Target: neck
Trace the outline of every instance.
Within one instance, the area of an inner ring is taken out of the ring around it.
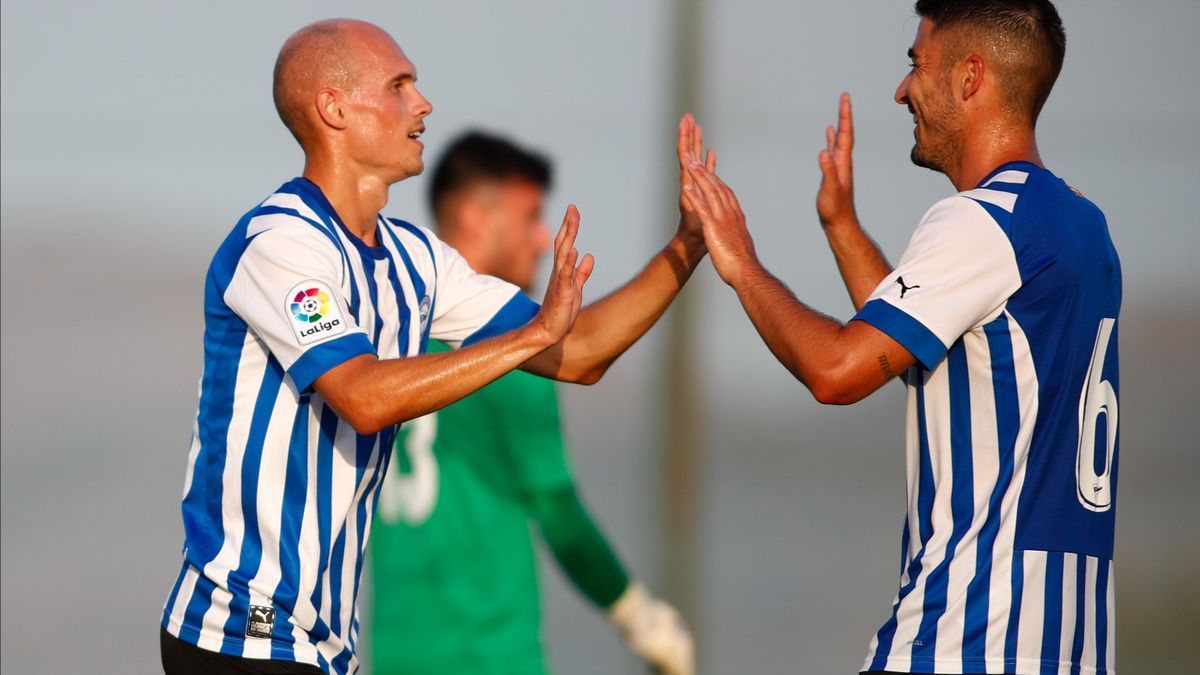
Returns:
[[[984,128],[969,129],[965,135],[964,150],[957,165],[946,173],[958,191],[972,190],[984,178],[996,168],[1009,162],[1024,161],[1043,167],[1037,147],[1033,127],[1014,128],[1010,125],[994,124]]]
[[[310,154],[306,158],[303,176],[318,186],[335,210],[347,229],[369,246],[376,246],[376,222],[378,215],[388,200],[388,183],[378,177],[357,172],[339,162],[331,161],[316,154]]]

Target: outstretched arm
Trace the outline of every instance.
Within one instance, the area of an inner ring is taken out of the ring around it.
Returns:
[[[534,493],[527,498],[531,516],[539,525],[546,543],[560,566],[578,589],[597,607],[607,610],[629,586],[629,578],[612,549],[586,510],[573,486],[568,485],[554,490]]]
[[[852,153],[854,141],[854,133],[850,93],[842,93],[839,104],[838,126],[829,125],[826,130],[827,147],[819,153],[818,162],[823,175],[816,201],[818,216],[856,311],[860,309],[880,282],[891,272],[892,268],[877,245],[862,228],[854,207]]]
[[[700,217],[713,264],[724,281],[733,287],[750,319],[775,357],[823,403],[847,404],[863,399],[916,361],[903,346],[881,331],[861,321],[853,321],[846,325],[801,303],[786,286],[763,267],[757,258],[743,213],[735,195],[720,179],[696,163],[690,167],[696,183],[685,188],[685,193]]]
[[[602,534],[591,519],[573,487],[569,486],[530,497],[531,513],[540,525],[544,537],[559,564],[574,583],[594,604],[606,611],[633,651],[665,675],[691,675],[694,670],[694,649],[692,637],[674,608],[651,595],[640,582],[631,581]]]
[[[609,295],[583,308],[571,331],[561,343],[526,363],[524,369],[553,379],[590,384],[596,382],[619,356],[654,325],[687,281],[706,252],[699,219],[680,193],[680,225],[674,236],[634,279]],[[716,154],[711,150],[704,152],[702,130],[689,113],[680,120],[677,147],[681,185],[690,184],[692,179],[687,168],[693,161],[704,161],[711,171],[716,170]]]
[[[574,244],[579,224],[578,211],[571,205],[555,242],[553,270],[542,306],[532,321],[524,327],[452,352],[405,358],[381,360],[372,355],[358,356],[328,370],[314,381],[313,388],[361,434],[372,434],[385,427],[435,411],[477,390],[560,342],[577,319],[582,302],[582,289],[593,268],[593,259],[589,253],[580,260]]]

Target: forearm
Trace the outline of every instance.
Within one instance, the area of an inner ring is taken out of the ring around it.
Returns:
[[[882,386],[908,364],[902,352],[895,352],[896,345],[873,329],[858,322],[846,325],[800,302],[788,288],[755,260],[746,265],[733,285],[741,303],[756,329],[775,357],[823,403],[846,404],[858,401]]]
[[[371,356],[361,356],[335,367],[317,379],[313,386],[332,407],[360,433],[369,434],[389,426],[433,412],[466,396],[514,369],[552,344],[549,338],[533,327],[526,327],[454,351],[405,358],[381,360]]]
[[[549,548],[562,569],[582,593],[599,608],[608,609],[629,586],[629,577],[604,537],[589,515],[572,487],[568,486],[549,493],[530,497],[532,515],[538,523]]]
[[[847,222],[827,225],[823,228],[844,282],[856,311],[861,308],[882,280],[893,270],[878,246],[863,229],[855,218]]]
[[[558,380],[590,384],[598,381],[610,365],[655,324],[690,277],[706,252],[701,239],[677,234],[645,267],[636,277],[619,289],[582,309],[572,329],[562,342],[526,364],[525,369]]]

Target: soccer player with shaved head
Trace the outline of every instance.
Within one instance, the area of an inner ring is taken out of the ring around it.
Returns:
[[[945,174],[958,192],[929,208],[894,268],[862,229],[854,206],[851,152],[854,140],[849,95],[842,95],[838,127],[830,126],[818,161],[824,177],[817,198],[818,215],[857,313],[845,325],[806,306],[759,263],[736,196],[720,179],[697,163],[690,169],[697,183],[684,193],[699,213],[712,261],[775,356],[823,403],[852,404],[899,377],[908,391],[907,508],[902,536],[899,589],[888,617],[872,640],[862,670],[871,673],[1112,673],[1114,665],[1113,543],[1117,480],[1118,391],[1117,323],[1122,293],[1120,264],[1101,210],[1045,167],[1036,142],[1035,124],[1064,62],[1065,36],[1057,10],[1048,0],[921,0],[915,4],[920,21],[909,55],[913,64],[894,95],[914,116],[913,163]]]
[[[183,561],[162,613],[161,652],[166,673],[354,672],[359,629],[356,606],[365,551],[382,478],[390,462],[397,424],[439,410],[517,368],[562,381],[594,384],[624,351],[657,321],[706,252],[696,214],[683,206],[677,232],[631,282],[585,308],[581,291],[594,262],[574,248],[580,214],[571,205],[552,244],[552,271],[540,306],[514,284],[475,272],[459,254],[427,229],[381,215],[391,185],[423,171],[421,136],[433,107],[417,88],[417,68],[385,30],[361,21],[339,19],[313,23],[287,38],[274,69],[274,97],[281,119],[305,152],[303,174],[285,183],[242,217],[216,252],[205,285],[204,373],[181,505],[185,534]],[[681,167],[703,159],[700,128],[687,116],[680,122],[678,148],[682,184],[692,179]],[[431,338],[452,347],[448,352],[425,354]]]

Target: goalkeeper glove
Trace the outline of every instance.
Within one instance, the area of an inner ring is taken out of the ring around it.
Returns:
[[[694,671],[694,645],[692,636],[676,610],[666,603],[651,596],[642,584],[636,581],[630,584],[625,591],[608,610],[609,617],[621,633],[632,651],[665,675],[692,675]]]

